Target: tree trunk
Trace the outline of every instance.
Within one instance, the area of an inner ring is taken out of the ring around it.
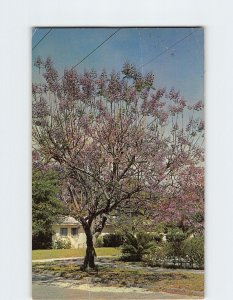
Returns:
[[[85,258],[84,259],[83,270],[86,270],[88,268],[95,268],[95,263],[94,261],[96,254],[93,243],[93,235],[90,228],[89,227],[85,227],[87,228],[84,228],[86,236],[86,245],[87,245]]]

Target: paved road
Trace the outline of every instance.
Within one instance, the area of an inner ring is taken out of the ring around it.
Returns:
[[[129,292],[125,293],[121,292],[95,292],[91,291],[61,287],[49,285],[38,283],[33,283],[32,288],[32,298],[35,300],[54,300],[52,299],[61,300],[65,299],[68,300],[106,300],[113,299],[117,300],[136,299],[146,300],[153,299],[191,299],[184,296],[180,296],[162,293],[147,293],[139,292],[141,293],[133,292]]]

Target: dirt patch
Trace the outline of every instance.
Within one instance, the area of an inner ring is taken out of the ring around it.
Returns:
[[[145,293],[145,291],[149,293],[154,292],[165,292],[180,295],[198,296],[202,298],[203,296],[204,284],[204,274],[181,270],[161,270],[157,268],[145,267],[140,263],[132,264],[114,261],[99,261],[97,270],[93,271],[85,272],[80,271],[80,267],[77,263],[65,261],[67,262],[60,262],[33,264],[33,274],[35,282],[39,277],[49,278],[51,284],[61,285],[64,287],[76,288],[85,290],[96,291],[110,290],[118,292],[123,289],[124,293],[137,291]]]

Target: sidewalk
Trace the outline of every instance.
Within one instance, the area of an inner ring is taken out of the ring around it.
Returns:
[[[78,257],[58,258],[44,259],[36,260],[32,260],[32,262],[47,262],[59,261],[78,260],[83,260],[84,258],[85,257],[80,257],[80,256]],[[98,256],[98,258],[117,258],[117,256]]]

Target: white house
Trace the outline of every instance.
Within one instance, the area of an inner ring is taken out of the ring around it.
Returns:
[[[79,222],[72,217],[68,216],[67,217],[61,218],[59,222],[53,225],[52,229],[53,229],[54,233],[52,237],[52,239],[53,243],[59,240],[66,241],[70,241],[71,243],[71,248],[85,248],[86,246],[86,236],[84,231],[83,228]],[[106,224],[101,234],[103,235],[106,234],[110,233],[114,233],[114,229],[112,225],[108,224]],[[95,239],[94,237],[94,241],[95,243]]]

